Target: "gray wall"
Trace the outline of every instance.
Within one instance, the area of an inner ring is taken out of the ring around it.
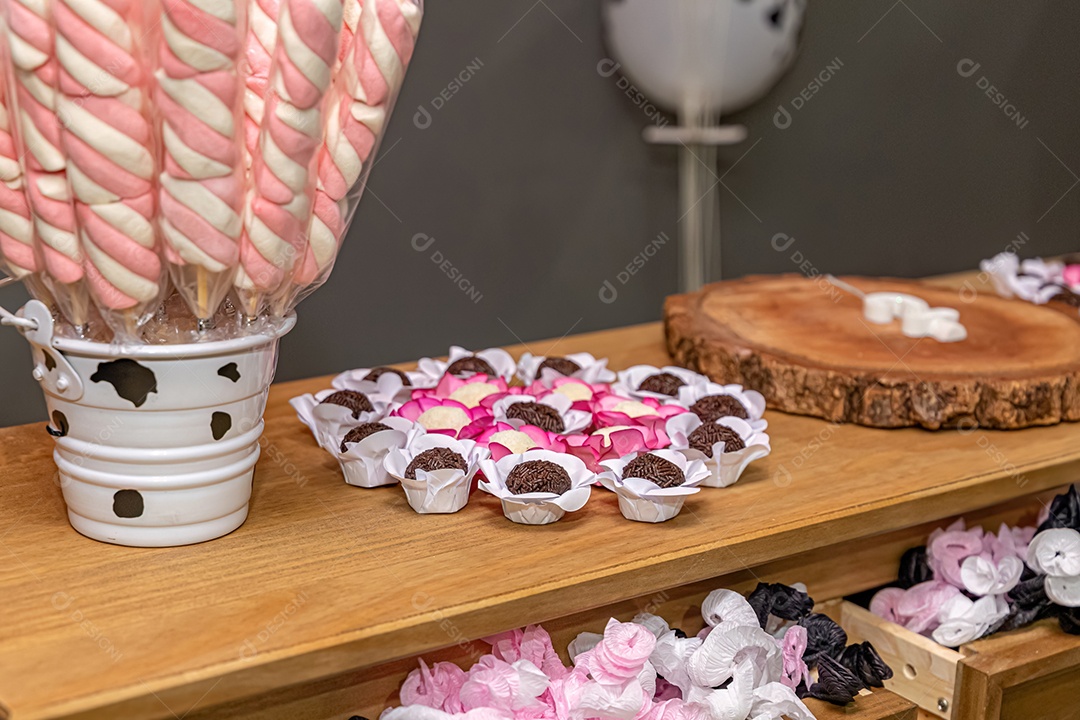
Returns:
[[[672,241],[624,286],[615,275],[660,232],[678,237],[675,151],[643,145],[639,132],[650,121],[596,65],[606,56],[596,0],[430,0],[423,35],[376,168],[331,282],[300,306],[300,325],[283,343],[280,380],[444,352],[450,343],[482,347],[659,319],[662,298],[676,288],[676,252]],[[734,119],[749,126],[749,141],[721,151],[724,168],[752,149],[723,180],[752,213],[726,191],[722,198],[725,276],[796,270],[790,255],[797,250],[820,271],[914,276],[965,269],[1004,248],[1022,231],[1030,238],[1021,254],[1050,255],[1077,249],[1080,93],[1079,3],[889,0],[846,3],[810,0],[798,62],[766,98]],[[0,424],[44,419],[43,403],[29,373],[28,351],[12,329],[0,329]],[[772,121],[779,104],[787,105],[836,57],[843,65],[782,131]],[[977,86],[985,75],[1028,122],[1020,129]],[[431,260],[436,252],[471,282],[472,299]],[[472,77],[436,111],[432,102],[462,70]],[[605,305],[597,295],[605,278],[619,286],[618,301]],[[776,232],[796,238],[782,254],[769,245]],[[981,65],[969,78],[957,72],[957,63],[967,57]],[[8,308],[20,304],[21,289],[7,289],[0,296]],[[420,105],[431,113],[425,130],[413,121]]]

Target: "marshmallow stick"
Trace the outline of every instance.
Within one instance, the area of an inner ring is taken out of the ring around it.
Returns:
[[[56,54],[59,65],[58,113],[63,119],[62,146],[68,157],[68,179],[74,196],[78,237],[85,257],[84,269],[92,295],[103,317],[120,337],[135,341],[140,327],[157,308],[167,287],[154,224],[156,197],[154,182],[156,174],[149,109],[149,80],[141,45],[144,36],[143,3],[138,0],[56,0],[54,12],[56,25]]]
[[[337,51],[343,11],[342,0],[282,0],[278,15],[278,29],[268,92],[251,169],[251,184],[246,202],[244,231],[241,238],[240,265],[235,280],[239,310],[248,320],[258,316],[268,305],[276,315],[285,312],[284,304],[269,301],[289,285],[293,265],[306,249],[306,226],[310,211],[314,157],[323,132],[322,104],[330,83]]]
[[[61,148],[61,121],[57,114],[57,60],[55,52],[52,4],[41,0],[8,0],[5,5],[6,17],[6,36],[10,52],[11,84],[8,98],[12,121],[12,130],[18,130],[16,147],[23,166],[25,195],[33,225],[32,245],[40,258],[43,280],[50,290],[58,309],[80,334],[84,333],[90,318],[90,302],[83,269],[84,256],[75,233],[76,219],[66,172],[66,159]]]
[[[318,175],[313,210],[308,229],[309,242],[307,251],[295,270],[289,306],[293,306],[324,283],[330,272],[354,211],[362,194],[371,165],[412,55],[422,19],[422,8],[413,0],[357,0],[361,7],[332,97],[324,140],[319,153]]]
[[[159,190],[159,224],[165,244],[165,255],[174,284],[197,318],[200,330],[209,329],[219,305],[231,287],[239,256],[242,202],[243,111],[239,65],[244,40],[243,27],[244,0],[165,0],[160,7],[160,32],[156,41],[158,65],[155,75],[155,97],[164,151]]]

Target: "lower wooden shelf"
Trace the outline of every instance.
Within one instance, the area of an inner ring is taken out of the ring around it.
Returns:
[[[946,648],[927,638],[874,615],[862,607],[844,601],[839,610],[839,621],[848,633],[850,642],[869,640],[894,670],[894,678],[885,684],[888,689],[917,704],[929,715],[950,720],[1074,720],[1080,715],[1080,637],[1063,633],[1055,621],[1043,621],[1019,630],[1001,633],[962,646],[956,650]]]

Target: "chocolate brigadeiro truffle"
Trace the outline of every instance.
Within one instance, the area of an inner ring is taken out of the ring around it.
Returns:
[[[560,433],[565,430],[565,425],[559,412],[550,406],[535,402],[518,402],[510,405],[506,410],[506,418],[518,419],[549,432]]]
[[[678,389],[686,385],[682,379],[671,373],[663,372],[658,374],[650,376],[641,382],[638,387],[638,391],[643,391],[656,393],[674,397],[678,394]]]
[[[720,394],[707,396],[700,399],[689,408],[691,412],[695,413],[704,423],[710,423],[722,417],[731,416],[746,420],[749,416],[745,407],[738,399],[733,396]]]
[[[623,478],[640,478],[651,481],[662,488],[668,488],[680,486],[685,482],[685,475],[675,463],[651,453],[646,453],[638,456],[623,468]]]
[[[374,422],[370,423],[363,423],[353,428],[345,435],[341,444],[341,452],[348,452],[347,444],[359,442],[371,435],[386,430],[391,430],[392,428],[380,422]]]
[[[369,412],[375,410],[368,397],[364,394],[353,390],[341,390],[333,393],[322,400],[320,404],[335,404],[352,410],[353,418],[358,418],[361,412]]]
[[[459,359],[448,366],[445,373],[455,376],[460,376],[468,372],[483,374],[493,376],[497,374],[493,367],[484,359],[474,355]]]
[[[422,470],[428,472],[444,469],[457,469],[467,472],[467,463],[462,455],[446,447],[436,447],[420,453],[410,462],[405,471],[405,477],[409,479],[416,479],[416,470]]]
[[[712,422],[705,422],[688,436],[688,442],[690,447],[702,452],[708,457],[713,457],[713,444],[724,441],[724,452],[734,452],[745,448],[745,443],[735,430],[727,426]]]
[[[535,460],[521,463],[513,468],[508,475],[506,481],[506,487],[514,495],[537,492],[548,492],[561,495],[571,489],[571,480],[569,475],[563,467],[556,463],[544,460]]]
[[[362,380],[375,382],[382,376],[386,374],[392,374],[398,376],[404,386],[411,386],[411,382],[405,373],[397,369],[384,366],[380,366],[371,369]]]
[[[581,367],[576,362],[564,357],[548,357],[538,366],[536,375],[539,377],[544,369],[549,368],[562,375],[568,377],[581,370]]]

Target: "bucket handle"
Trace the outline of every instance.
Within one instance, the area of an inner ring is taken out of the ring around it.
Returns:
[[[54,323],[51,311],[45,304],[33,298],[16,314],[0,306],[0,324],[16,327],[30,344],[34,363],[32,375],[44,388],[46,392],[72,402],[78,401],[84,394],[83,381],[63,353],[53,347]],[[0,278],[0,288],[17,281],[10,277]]]
[[[37,322],[32,319],[21,317],[12,313],[0,304],[0,324],[17,327],[22,329],[37,330],[38,328]],[[16,278],[8,276],[0,279],[0,288],[18,282]]]

